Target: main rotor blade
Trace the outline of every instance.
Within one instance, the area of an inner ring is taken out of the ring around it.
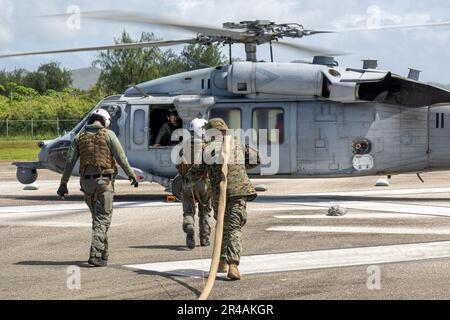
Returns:
[[[155,25],[166,26],[179,29],[187,30],[193,32],[211,36],[237,37],[242,35],[243,32],[236,31],[213,27],[210,26],[198,25],[186,22],[182,22],[179,20],[172,20],[163,18],[159,18],[147,16],[137,13],[126,11],[90,11],[90,12],[81,12],[81,19],[100,20],[112,22],[121,22],[132,23],[142,25]],[[71,15],[65,14],[59,14],[55,15],[48,15],[42,17],[68,17]]]
[[[336,33],[335,31],[321,30],[309,30],[307,29],[303,31],[303,33],[305,36],[309,36],[319,34],[325,34]]]
[[[389,30],[414,29],[422,28],[439,27],[450,26],[450,21],[446,21],[444,22],[437,22],[418,24],[414,24],[392,25],[385,25],[369,27],[353,28],[349,28],[337,30],[321,30],[323,31],[310,30],[312,31],[311,35],[319,33],[335,33],[354,32],[377,31]]]
[[[64,53],[77,52],[98,51],[105,50],[130,49],[145,48],[151,47],[170,46],[181,44],[196,43],[198,39],[183,39],[179,40],[168,40],[148,42],[130,43],[101,46],[90,47],[76,48],[63,49],[43,51],[28,52],[7,54],[0,55],[0,58],[8,58],[13,57],[28,56],[50,54]]]
[[[330,49],[310,46],[291,43],[289,42],[278,41],[280,42],[273,42],[273,45],[278,45],[282,46],[299,51],[303,53],[307,53],[308,55],[315,56],[319,55],[326,56],[341,56],[348,55],[351,53],[347,53]]]

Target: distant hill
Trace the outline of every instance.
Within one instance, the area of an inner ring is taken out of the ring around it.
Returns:
[[[73,87],[78,89],[85,90],[92,88],[97,82],[100,76],[101,70],[98,69],[94,67],[90,67],[86,68],[76,69],[71,71],[72,75],[73,83]]]

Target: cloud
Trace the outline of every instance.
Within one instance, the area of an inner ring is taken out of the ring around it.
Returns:
[[[65,12],[69,5],[78,5],[82,11],[99,10],[131,10],[154,16],[167,17],[220,27],[223,22],[261,19],[265,19],[280,23],[298,22],[307,28],[326,29],[341,29],[371,25],[402,24],[415,24],[442,20],[446,21],[450,20],[450,2],[439,0],[418,1],[412,0],[263,0],[129,0],[125,1],[111,0],[45,0],[24,0],[12,2],[12,0],[0,0],[0,51],[20,51],[109,44],[125,29],[136,39],[142,31],[152,31],[159,37],[167,39],[184,37],[192,34],[160,27],[117,23],[94,22],[82,21],[81,29],[69,30],[65,20],[45,19],[31,17],[41,15]],[[360,66],[360,59],[370,57],[380,58],[380,66],[405,74],[407,67],[416,66],[424,71],[423,79],[436,80],[450,83],[450,73],[442,72],[442,66],[436,61],[445,61],[450,54],[450,27],[400,31],[382,31],[345,34],[322,35],[291,41],[345,51],[354,52],[352,56],[339,58],[341,65]],[[72,54],[47,57],[30,57],[15,59],[0,60],[0,69],[10,69],[16,66],[34,69],[42,62],[53,60],[62,61],[63,65],[70,68],[84,67],[95,57],[95,53]],[[275,57],[277,61],[287,62],[301,58],[297,53],[276,48]],[[259,47],[258,58],[269,60],[268,45]],[[233,54],[245,57],[242,45],[236,45],[233,49]]]
[[[0,45],[5,46],[9,44],[13,41],[14,37],[14,32],[11,26],[12,19],[14,12],[14,3],[10,0],[0,0],[0,21],[4,21],[0,26]]]
[[[365,14],[348,14],[334,21],[333,24],[336,29],[356,28],[357,27],[377,29],[382,26],[389,25],[414,24],[421,24],[430,22],[431,18],[429,14],[411,13],[401,14],[397,14],[384,9],[377,5],[370,5],[367,9]]]

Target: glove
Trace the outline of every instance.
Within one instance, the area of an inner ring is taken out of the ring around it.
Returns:
[[[57,195],[61,198],[65,198],[69,192],[68,191],[67,184],[65,183],[61,183],[57,192]]]
[[[131,183],[131,185],[136,187],[138,186],[138,182],[136,177],[135,176],[131,177],[130,175],[129,180]]]

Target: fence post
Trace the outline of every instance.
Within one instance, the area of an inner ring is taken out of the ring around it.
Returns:
[[[34,119],[31,119],[31,128],[32,140],[34,140]]]
[[[9,120],[7,117],[6,122],[6,132],[7,140],[9,140]]]
[[[60,133],[59,118],[58,116],[56,120],[57,130],[57,134],[59,137]]]

